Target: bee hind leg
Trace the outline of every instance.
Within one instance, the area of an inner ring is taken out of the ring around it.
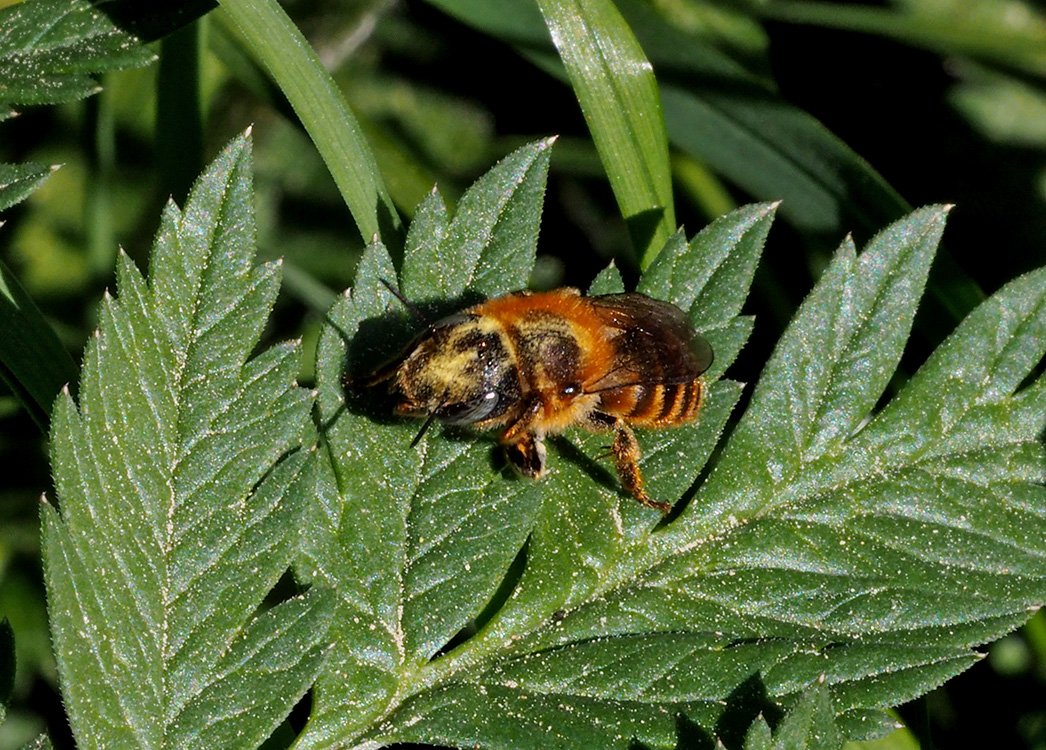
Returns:
[[[648,507],[656,509],[666,515],[672,509],[671,504],[654,500],[647,494],[638,462],[640,451],[638,443],[632,430],[622,419],[618,418],[613,422],[614,437],[611,450],[622,486],[639,502]]]

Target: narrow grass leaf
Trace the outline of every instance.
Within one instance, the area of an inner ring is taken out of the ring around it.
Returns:
[[[644,267],[649,264],[676,227],[667,141],[657,84],[650,64],[625,20],[610,0],[539,0],[538,4],[569,77],[623,215],[630,229]]]
[[[121,257],[117,275],[118,297],[103,300],[98,329],[85,354],[78,405],[66,390],[56,401],[51,433],[52,464],[60,507],[43,506],[45,576],[55,651],[70,724],[80,747],[256,747],[284,718],[318,673],[331,606],[320,589],[259,615],[257,609],[292,560],[313,480],[314,452],[301,447],[309,431],[310,393],[294,385],[299,356],[298,344],[283,344],[250,358],[279,288],[279,265],[253,266],[254,234],[249,140],[237,137],[198,180],[183,211],[169,204],[156,239],[148,283],[126,256]]]
[[[220,0],[221,8],[231,17],[253,55],[259,59],[288,99],[315,144],[345,201],[365,242],[384,236],[387,242],[398,241],[400,220],[389,196],[371,151],[350,108],[311,46],[275,0]]]
[[[859,156],[812,117],[786,103],[744,69],[742,65],[699,38],[674,27],[642,1],[618,0],[616,5],[656,71],[664,123],[671,145],[697,158],[760,201],[782,201],[781,216],[805,232],[836,237],[850,230],[870,235],[887,222],[895,220],[909,208],[902,198]],[[547,61],[549,41],[538,14],[531,6],[507,0],[429,0],[430,4],[472,26],[520,48],[527,55]]]
[[[902,3],[900,9],[839,5],[823,2],[797,2],[775,0],[752,7],[763,18],[794,24],[814,25],[888,37],[907,45],[923,47],[945,56],[966,56],[1025,75],[1046,77],[1046,22],[1033,6],[1022,7],[1022,12],[1011,17],[998,12],[998,6],[990,0],[978,0],[950,5],[962,9],[963,13],[950,13],[949,3]]]
[[[8,268],[0,262],[0,330],[4,330],[4,336],[0,338],[0,377],[41,428],[46,430],[52,405],[62,386],[75,381],[76,370],[73,360],[31,298]]]

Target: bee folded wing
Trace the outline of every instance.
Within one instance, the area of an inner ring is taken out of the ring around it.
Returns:
[[[607,327],[620,332],[612,340],[615,347],[615,365],[597,380],[586,385],[585,392],[596,393],[636,385],[669,385],[689,382],[708,369],[713,361],[712,349],[706,340],[695,332],[683,311],[671,304],[636,293],[624,293],[590,298],[593,308]]]

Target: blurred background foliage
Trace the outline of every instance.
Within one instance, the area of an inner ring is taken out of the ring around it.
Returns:
[[[956,203],[902,372],[910,372],[981,295],[1043,262],[1046,233],[1046,8],[1030,0],[898,0],[870,3],[769,0],[622,0],[619,5],[654,65],[665,104],[678,221],[690,235],[723,211],[754,199],[783,201],[747,311],[758,315],[755,334],[731,375],[753,383],[776,338],[845,233],[853,231],[859,243],[910,205]],[[112,282],[117,248],[123,247],[143,268],[164,200],[182,200],[192,179],[228,138],[254,124],[260,256],[285,258],[285,285],[268,338],[302,337],[311,345],[326,307],[350,283],[363,243],[326,168],[285,101],[218,10],[152,44],[159,61],[147,68],[103,74],[100,93],[86,100],[49,107],[27,107],[0,125],[0,161],[61,165],[28,200],[4,212],[0,253],[76,359],[94,326],[99,296]],[[532,4],[523,0],[292,0],[283,6],[315,47],[359,119],[396,206],[405,218],[435,183],[451,207],[467,185],[501,156],[525,141],[556,134],[534,287],[584,286],[612,259],[634,281],[639,262],[573,93]],[[39,427],[10,394],[0,394],[0,610],[15,632],[18,668],[8,719],[0,728],[0,748],[16,747],[46,727],[59,747],[71,746],[58,695],[48,635],[38,547],[38,496],[50,487],[45,441]],[[992,747],[1046,748],[1046,618],[1041,611],[1024,629],[992,646],[981,664],[900,712],[911,733],[892,735],[880,747],[961,747],[982,742]],[[838,203],[817,202],[811,185],[837,191]],[[308,354],[300,380],[313,377]]]

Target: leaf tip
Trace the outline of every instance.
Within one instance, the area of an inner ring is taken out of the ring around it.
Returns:
[[[551,148],[557,141],[560,135],[553,135],[539,141],[539,148],[544,149]]]
[[[250,139],[252,136],[254,124],[252,123],[248,125],[243,134],[244,139]]]
[[[49,166],[49,171],[54,173],[66,165],[63,163],[54,163]]]

